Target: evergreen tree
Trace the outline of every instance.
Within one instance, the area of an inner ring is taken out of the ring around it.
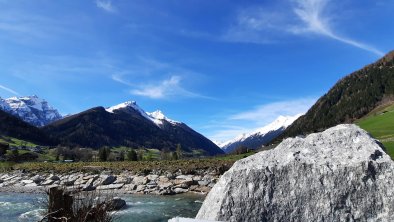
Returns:
[[[7,151],[9,148],[9,144],[6,144],[0,143],[0,156],[1,156],[5,155]]]
[[[127,156],[128,160],[131,161],[137,161],[138,159],[136,151],[133,149],[132,149],[128,151]]]
[[[141,149],[138,153],[138,154],[137,158],[138,156],[138,161],[139,161],[143,160],[143,152]]]
[[[122,151],[120,151],[119,156],[119,161],[124,161],[125,159],[125,153],[122,149]]]
[[[178,154],[176,153],[178,152],[172,152],[172,156],[171,154],[172,158],[172,160],[178,160],[179,158]]]
[[[171,154],[169,149],[167,148],[163,148],[160,153],[161,159],[162,160],[167,160],[171,158]]]
[[[110,152],[110,148],[106,147],[104,147],[100,149],[99,152],[99,160],[103,162],[107,161],[111,151]]]
[[[181,144],[178,143],[177,146],[176,150],[177,158],[177,159],[181,159],[182,157],[182,149]]]

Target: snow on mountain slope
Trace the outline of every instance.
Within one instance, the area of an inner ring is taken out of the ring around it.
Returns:
[[[150,112],[152,113],[147,112],[147,115],[156,120],[156,121],[160,121],[160,124],[163,124],[163,120],[164,120],[174,125],[177,124],[178,124],[182,123],[168,118],[161,112],[163,111],[157,110],[153,112]]]
[[[168,122],[174,125],[182,123],[168,118],[159,110],[149,113],[151,112],[146,112],[141,108],[139,107],[135,101],[128,101],[123,103],[107,108],[106,111],[112,113],[116,110],[131,108],[139,112],[142,116],[151,121],[160,128],[163,125],[164,121]]]
[[[271,123],[250,133],[245,133],[240,135],[233,139],[223,143],[220,143],[220,147],[227,153],[229,153],[233,151],[240,146],[246,146],[251,149],[255,149],[260,147],[265,144],[270,142],[278,136],[289,126],[297,119],[303,114],[299,114],[295,116],[280,116],[275,120]]]
[[[4,111],[9,112],[11,109],[11,107],[7,104],[5,100],[0,97],[0,109]]]
[[[34,96],[17,97],[13,97],[6,99],[0,99],[0,109],[13,115],[19,117],[26,122],[30,123],[30,124],[38,127],[46,125],[54,121],[61,119],[62,117],[57,110],[52,107],[48,105],[47,101],[44,100],[34,95]]]

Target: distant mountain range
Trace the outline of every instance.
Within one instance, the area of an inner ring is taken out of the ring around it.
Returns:
[[[24,97],[13,97],[6,99],[0,98],[0,109],[8,113],[18,117],[24,121],[34,126],[41,127],[58,120],[62,118],[58,111],[52,107],[48,105],[47,101],[41,99],[36,96],[28,96]]]
[[[301,116],[301,114],[294,116],[280,116],[275,120],[271,123],[261,128],[256,130],[251,133],[246,133],[242,134],[231,140],[221,144],[219,144],[222,149],[227,153],[230,153],[234,151],[239,147],[244,146],[250,149],[256,149],[261,147],[269,143],[276,138],[281,135],[288,126],[292,124],[295,120]]]
[[[72,147],[87,147],[98,148],[104,146],[116,146],[139,147],[174,150],[180,144],[183,150],[192,153],[203,153],[207,155],[220,154],[224,151],[212,142],[183,123],[169,119],[160,110],[150,113],[143,110],[133,100],[110,108],[96,107],[74,115],[63,117],[44,100],[40,99],[36,96],[27,97],[15,97],[7,99],[0,99],[0,136],[8,136],[41,144],[65,145]],[[394,101],[394,51],[374,63],[343,78],[315,103],[307,113],[294,121],[295,117],[281,117],[273,123],[253,133],[242,135],[235,139],[224,144],[223,148],[227,153],[242,145],[253,148],[272,142],[277,142],[284,138],[318,132],[341,123],[349,123],[361,118],[380,105]]]
[[[359,70],[343,78],[339,81],[309,109],[309,111],[298,119],[290,126],[285,131],[277,140],[289,137],[293,137],[299,135],[306,135],[310,133],[322,131],[333,126],[343,123],[351,123],[363,117],[380,105],[394,101],[394,51],[392,51],[378,61]]]
[[[106,109],[102,107],[98,107],[73,115],[52,123],[41,129],[54,140],[57,140],[61,145],[73,147],[84,147],[99,148],[105,146],[123,146],[137,148],[143,147],[148,148],[175,150],[179,143],[183,150],[190,153],[197,152],[201,152],[206,155],[212,155],[221,154],[224,152],[212,142],[183,123],[169,119],[160,111],[156,111],[152,113],[147,113],[133,101],[129,101]]]

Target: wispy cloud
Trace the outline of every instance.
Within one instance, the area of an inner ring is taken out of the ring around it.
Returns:
[[[96,0],[96,6],[101,9],[107,12],[111,13],[115,13],[117,10],[115,6],[114,6],[110,0]]]
[[[0,85],[0,89],[2,89],[6,91],[15,95],[18,95],[19,97],[20,94],[14,90],[3,85]]]
[[[230,115],[226,117],[219,123],[214,124],[212,127],[216,129],[218,125],[221,126],[218,130],[213,131],[209,137],[210,139],[223,142],[234,138],[242,134],[252,132],[259,128],[263,127],[273,121],[280,116],[294,116],[301,113],[304,113],[315,103],[316,99],[314,98],[303,98],[299,99],[295,99],[291,100],[279,101],[261,105],[249,110]]]
[[[85,34],[79,31],[77,26],[73,24],[73,19],[54,19],[51,17],[44,14],[38,14],[33,11],[15,10],[8,10],[0,7],[0,38],[2,42],[14,42],[31,45],[36,45],[44,42],[48,44],[50,40],[56,40],[60,37],[65,38],[80,38],[85,36]]]
[[[128,91],[133,95],[135,95],[155,99],[166,99],[186,97],[193,98],[214,99],[212,98],[192,91],[186,88],[187,85],[193,84],[192,80],[196,80],[201,74],[167,63],[148,58],[138,58],[136,64],[131,66],[125,71],[116,73],[111,76],[112,80],[132,88]]]
[[[235,120],[239,120],[254,121],[263,123],[268,121],[266,120],[272,120],[281,115],[292,116],[297,114],[306,112],[313,104],[317,99],[306,99],[302,98],[304,99],[300,99],[285,101],[281,101],[262,105],[255,108],[251,110],[243,112],[230,116],[230,119]]]
[[[170,78],[154,84],[150,84],[141,86],[140,85],[138,89],[131,90],[131,93],[135,95],[143,96],[148,97],[154,99],[162,99],[177,95],[185,97],[203,97],[200,95],[192,92],[185,89],[181,86],[181,82],[182,78],[179,76],[174,75],[176,76],[171,76]]]
[[[318,35],[326,37],[375,54],[381,56],[385,54],[372,46],[341,35],[334,29],[332,22],[334,18],[331,8],[336,6],[331,4],[331,0],[288,0],[283,2],[280,7],[270,6],[273,8],[265,8],[259,7],[247,8],[239,12],[237,16],[235,25],[230,26],[227,31],[223,34],[222,39],[226,41],[235,42],[241,42],[261,44],[273,43],[278,41],[285,36],[290,34],[303,36],[312,35]],[[339,9],[334,13],[338,14]]]
[[[385,54],[383,52],[373,47],[368,45],[349,38],[343,37],[338,34],[332,29],[332,25],[330,23],[330,19],[331,19],[329,14],[323,14],[330,0],[294,0],[295,3],[294,12],[303,23],[302,25],[293,28],[294,33],[298,34],[307,33],[313,33],[325,36],[344,43],[370,52],[382,56]]]
[[[134,86],[135,85],[131,83],[124,79],[122,74],[115,74],[111,75],[112,80],[114,80],[116,82],[126,85],[130,86]]]

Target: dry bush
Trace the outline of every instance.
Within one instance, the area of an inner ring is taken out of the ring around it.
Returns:
[[[76,190],[70,191],[63,187],[54,187],[47,190],[48,198],[46,205],[47,209],[46,213],[41,221],[54,222],[111,222],[116,218],[114,213],[116,210],[112,204],[113,195],[101,193],[97,191],[84,192]]]

